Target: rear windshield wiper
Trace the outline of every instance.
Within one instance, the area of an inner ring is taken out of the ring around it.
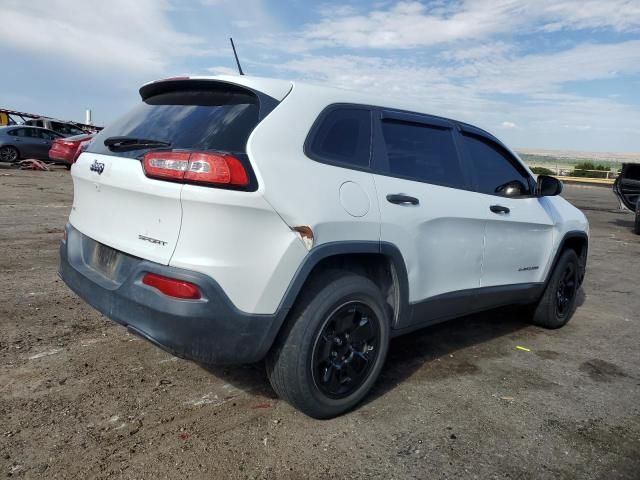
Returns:
[[[112,136],[104,140],[104,145],[112,151],[125,151],[149,148],[166,147],[170,147],[172,143],[158,140],[123,136]]]

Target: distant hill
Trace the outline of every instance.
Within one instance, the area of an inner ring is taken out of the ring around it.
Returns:
[[[572,151],[564,150],[555,150],[533,149],[520,148],[515,150],[528,165],[551,164],[555,164],[559,166],[570,166],[584,162],[591,162],[597,164],[608,165],[612,168],[619,168],[622,163],[640,163],[640,153],[593,152]]]

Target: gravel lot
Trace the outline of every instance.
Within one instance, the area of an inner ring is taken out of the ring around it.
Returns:
[[[348,415],[327,422],[309,419],[275,397],[260,365],[229,368],[206,368],[171,356],[111,323],[72,294],[56,276],[58,244],[71,202],[72,187],[68,172],[62,169],[47,173],[0,170],[0,370],[0,475],[23,478],[350,478],[640,478],[640,237],[631,233],[632,214],[618,210],[612,192],[606,188],[567,186],[565,196],[585,211],[591,223],[592,237],[587,275],[576,317],[562,330],[548,331],[525,324],[518,311],[506,309],[458,319],[393,341],[383,376],[364,404]]]

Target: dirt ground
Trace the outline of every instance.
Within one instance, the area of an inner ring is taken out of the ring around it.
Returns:
[[[260,365],[209,369],[175,358],[117,326],[80,301],[56,276],[58,243],[70,208],[72,189],[68,172],[62,169],[47,173],[0,170],[0,405],[0,475],[23,478],[477,478],[640,478],[640,237],[631,233],[632,215],[619,210],[609,188],[566,186],[566,197],[585,211],[591,223],[592,235],[587,276],[576,315],[565,328],[552,332],[525,324],[519,312],[507,309],[458,319],[393,341],[382,377],[363,405],[348,415],[327,422],[309,419],[275,397]],[[98,215],[110,215],[108,206]]]

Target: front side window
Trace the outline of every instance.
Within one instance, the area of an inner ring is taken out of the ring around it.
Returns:
[[[465,182],[461,167],[459,162],[451,129],[423,124],[388,119],[382,121],[382,129],[387,152],[388,164],[388,174],[429,183],[460,188],[465,186]]]
[[[345,107],[334,109],[324,116],[312,136],[308,151],[309,155],[313,158],[322,161],[334,162],[347,165],[365,168],[369,166],[371,151],[371,112],[366,109]]]
[[[475,172],[476,182],[476,189],[481,193],[497,195],[513,196],[526,195],[530,193],[528,176],[514,165],[510,159],[509,154],[500,146],[486,139],[465,133],[461,136],[464,147]]]

